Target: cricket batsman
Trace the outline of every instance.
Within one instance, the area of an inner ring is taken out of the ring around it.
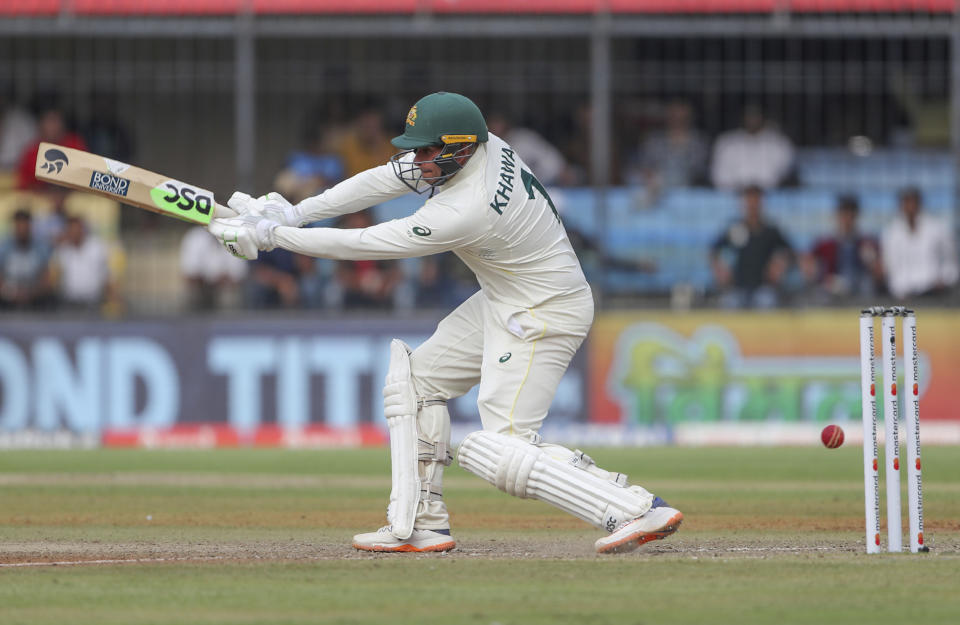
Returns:
[[[626,475],[600,469],[588,455],[543,441],[539,433],[562,375],[590,329],[594,310],[593,296],[550,196],[522,159],[505,141],[488,132],[482,113],[468,97],[440,91],[423,97],[408,111],[404,133],[391,141],[400,151],[386,164],[365,171],[293,206],[274,192],[258,199],[236,192],[227,203],[239,216],[212,220],[208,229],[235,255],[249,259],[277,247],[316,257],[345,260],[407,258],[452,251],[476,274],[481,289],[441,321],[432,337],[414,349],[397,339],[390,344],[390,362],[384,388],[384,411],[390,432],[392,487],[387,513],[388,525],[375,532],[355,535],[355,549],[384,552],[448,551],[456,546],[442,494],[442,470],[453,461],[447,402],[479,384],[478,408],[483,429],[469,434],[458,448],[459,465],[513,496],[543,500],[607,533],[594,544],[599,553],[626,552],[676,531],[684,515],[638,485],[630,485]],[[410,216],[361,229],[301,228],[304,224],[364,209],[412,191],[429,194],[422,207]]]

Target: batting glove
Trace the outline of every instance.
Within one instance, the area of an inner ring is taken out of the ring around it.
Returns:
[[[254,198],[244,192],[235,192],[228,201],[228,207],[236,212],[237,216],[258,215],[266,217],[284,226],[300,227],[304,221],[302,212],[297,206],[293,205],[277,192],[271,192],[258,198]]]
[[[262,214],[266,217],[271,219],[284,226],[300,227],[303,223],[304,219],[301,210],[295,205],[293,205],[280,194],[276,192],[271,192],[259,199],[263,201],[261,208]]]
[[[280,225],[271,219],[257,215],[246,215],[238,217],[223,219],[213,219],[207,228],[233,256],[248,260],[256,260],[260,251],[272,251],[276,246],[272,233]]]
[[[236,216],[255,215],[261,215],[263,205],[266,200],[265,196],[258,198],[254,198],[247,194],[239,191],[233,193],[226,205],[235,212]]]

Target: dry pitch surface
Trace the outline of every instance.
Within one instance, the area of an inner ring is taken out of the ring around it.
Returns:
[[[960,449],[932,447],[924,452],[926,525],[931,554],[863,555],[862,477],[858,449],[693,449],[589,450],[602,466],[622,470],[684,511],[687,518],[679,534],[626,555],[598,557],[591,547],[599,533],[539,502],[515,500],[454,467],[445,485],[459,547],[449,554],[391,555],[360,553],[349,547],[351,534],[382,525],[389,469],[386,450],[310,452],[247,450],[207,452],[5,452],[0,459],[0,623],[258,623],[283,622],[398,623],[437,620],[471,623],[900,622],[956,622],[960,601]]]

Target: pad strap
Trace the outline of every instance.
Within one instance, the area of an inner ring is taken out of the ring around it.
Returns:
[[[452,465],[453,455],[446,441],[439,441],[431,442],[420,439],[418,441],[419,461],[426,461],[439,462],[446,466]]]
[[[447,440],[430,441],[421,437],[418,440],[418,457],[420,461],[427,462],[439,462],[446,466],[452,465],[453,455]],[[417,403],[419,409],[434,407],[446,408],[446,400],[428,400],[420,399]]]

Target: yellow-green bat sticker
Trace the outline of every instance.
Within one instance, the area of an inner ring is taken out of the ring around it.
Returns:
[[[214,197],[211,192],[174,180],[168,180],[150,190],[152,200],[157,207],[170,215],[189,222],[205,225],[209,224],[214,211]]]

